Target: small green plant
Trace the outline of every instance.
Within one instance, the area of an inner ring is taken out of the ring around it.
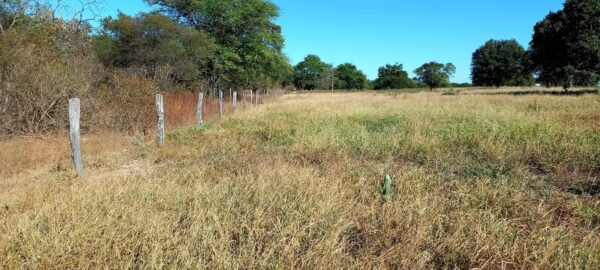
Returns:
[[[9,207],[7,205],[0,203],[0,211],[4,211],[9,209]]]
[[[388,201],[391,197],[392,187],[392,179],[390,175],[386,175],[384,178],[384,179],[381,184],[380,191],[382,198],[384,201]]]

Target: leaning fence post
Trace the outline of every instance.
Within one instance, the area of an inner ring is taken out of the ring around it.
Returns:
[[[220,89],[219,94],[218,103],[219,117],[222,118],[223,116],[223,93]]]
[[[74,165],[78,176],[80,177],[85,174],[82,155],[81,151],[80,136],[80,99],[74,98],[69,100],[69,126],[70,130],[69,135],[71,149],[72,159]]]
[[[158,144],[160,148],[164,145],[165,135],[165,127],[164,112],[164,108],[163,97],[161,94],[157,94],[156,97],[157,122],[157,128]]]
[[[198,128],[202,128],[203,124],[203,103],[204,93],[200,92],[199,94],[198,101],[197,113],[198,123]]]
[[[233,108],[233,112],[236,112],[237,110],[237,91],[234,91],[233,94],[232,104]]]

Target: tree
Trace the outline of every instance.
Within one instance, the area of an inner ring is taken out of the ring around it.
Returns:
[[[214,57],[215,46],[205,33],[189,27],[183,26],[164,15],[153,13],[143,13],[135,17],[130,16],[120,13],[116,19],[109,17],[102,21],[103,28],[100,34],[93,39],[93,47],[100,60],[107,66],[126,68],[134,67],[147,69],[151,76],[165,80],[171,80],[178,83],[185,83],[189,85],[201,81],[203,76],[207,71],[209,61]]]
[[[285,69],[289,63],[282,51],[284,42],[280,26],[275,23],[275,19],[279,16],[278,6],[266,0],[145,0],[149,4],[159,6],[163,12],[178,20],[205,32],[218,44],[217,55],[210,63],[208,76],[213,86],[238,88],[245,87],[256,89],[265,88],[273,84],[282,82],[285,77]]]
[[[379,68],[378,73],[378,78],[373,82],[375,90],[384,89],[397,89],[410,88],[414,87],[414,83],[409,77],[407,72],[403,70],[403,64],[397,64],[391,65],[387,65]]]
[[[534,26],[534,34],[530,46],[529,52],[532,68],[537,73],[539,82],[547,86],[563,86],[566,92],[571,85],[585,86],[597,84],[600,79],[600,3],[596,0],[567,0],[564,5],[564,9],[557,12],[552,12]]]
[[[366,76],[362,71],[358,70],[356,66],[349,63],[338,65],[335,69],[335,89],[356,90],[362,90],[368,87],[368,80]]]
[[[309,90],[313,90],[321,88],[324,88],[323,82],[329,73],[328,72],[331,68],[329,65],[321,61],[319,57],[315,55],[307,55],[305,59],[297,64],[294,68],[293,76],[294,78],[294,84],[297,89]]]
[[[415,70],[415,74],[417,75],[416,79],[419,83],[423,83],[431,89],[445,86],[449,84],[449,79],[455,72],[455,67],[452,63],[444,64],[439,63],[435,62],[430,62],[423,65]]]
[[[512,40],[489,40],[474,52],[472,57],[471,72],[472,81],[475,86],[529,86],[533,84],[533,76],[527,71],[525,58],[526,56],[525,49],[514,39]]]

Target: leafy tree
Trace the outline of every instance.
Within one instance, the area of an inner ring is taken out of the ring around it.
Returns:
[[[153,76],[167,76],[176,82],[194,83],[200,81],[215,50],[215,45],[204,33],[189,27],[183,26],[164,15],[152,13],[143,13],[134,18],[130,16],[120,13],[116,19],[109,17],[102,20],[103,28],[101,34],[95,37],[93,41],[93,47],[100,60],[107,66],[111,66],[123,68],[135,67],[148,69]]]
[[[529,86],[533,84],[533,76],[527,71],[525,57],[525,49],[515,40],[489,40],[482,46],[475,51],[472,56],[471,73],[473,84],[477,86]]]
[[[403,70],[403,64],[397,64],[391,65],[387,65],[379,68],[378,73],[378,78],[373,82],[375,90],[384,89],[396,89],[411,88],[415,86],[414,82],[410,79],[407,72]]]
[[[417,75],[416,79],[419,83],[423,83],[427,85],[431,89],[432,89],[449,85],[449,79],[455,72],[455,67],[452,63],[444,64],[439,63],[435,62],[430,62],[423,65],[415,70],[415,74]]]
[[[368,87],[368,80],[366,76],[362,71],[358,70],[356,66],[349,63],[338,65],[335,69],[335,88],[337,89],[354,90],[362,90]]]
[[[284,80],[288,61],[283,52],[284,39],[281,33],[281,28],[274,21],[279,16],[278,6],[266,0],[146,0],[147,3],[161,7],[161,10],[172,17],[207,33],[218,44],[217,55],[210,64],[208,77],[213,85],[219,87],[249,87],[255,89],[265,88],[275,82],[279,83]]]
[[[557,12],[552,12],[535,25],[533,38],[531,42],[529,51],[532,67],[538,75],[538,81],[548,86],[555,86],[562,85],[566,91],[572,85],[584,86],[597,84],[600,77],[600,3],[596,0],[567,0],[564,5],[564,9]]]
[[[297,89],[309,90],[313,90],[321,88],[326,88],[323,83],[328,76],[328,72],[331,68],[329,65],[321,61],[319,57],[315,55],[308,55],[305,59],[297,64],[294,68],[293,78],[294,84]]]

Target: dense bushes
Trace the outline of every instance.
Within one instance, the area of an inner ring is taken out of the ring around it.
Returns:
[[[82,125],[83,130],[107,129],[123,131],[141,131],[147,129],[152,109],[152,96],[160,90],[155,81],[139,76],[130,75],[124,72],[105,69],[96,58],[91,48],[87,25],[77,20],[68,21],[51,17],[52,11],[42,6],[33,8],[23,5],[19,8],[6,9],[1,13],[4,19],[0,34],[0,135],[21,135],[47,132],[66,128],[68,121],[67,105],[69,97],[81,98],[83,118]]]
[[[88,117],[89,129],[108,129],[120,131],[139,132],[147,134],[155,115],[153,107],[154,95],[160,91],[158,83],[154,80],[132,75],[121,71],[109,71],[105,79],[92,94],[88,110],[95,114]]]
[[[93,86],[100,67],[94,60],[86,45],[87,34],[82,29],[83,25],[79,23],[53,19],[44,15],[19,19],[10,27],[4,26],[0,36],[0,97],[2,101],[0,108],[0,134],[16,134],[45,132],[65,125],[67,100],[69,97],[86,95]],[[37,10],[35,14],[44,14]]]
[[[197,88],[203,77],[207,72],[208,63],[214,55],[216,46],[204,32],[194,30],[193,28],[184,26],[164,15],[152,13],[148,14],[141,14],[135,17],[128,16],[121,13],[116,19],[109,17],[103,20],[103,28],[101,34],[94,37],[93,46],[95,53],[105,66],[110,67],[137,69],[141,74],[156,79],[165,89],[180,85]]]

